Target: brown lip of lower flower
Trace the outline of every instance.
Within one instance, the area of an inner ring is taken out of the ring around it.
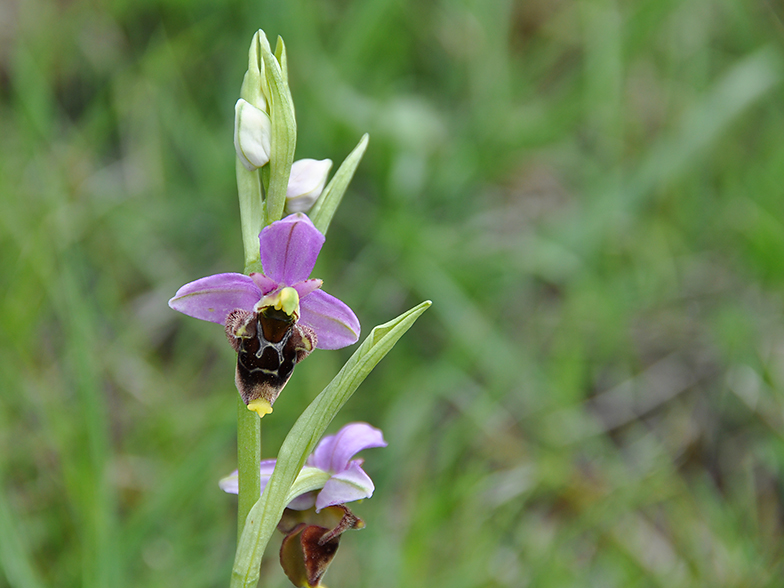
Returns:
[[[293,584],[301,588],[313,588],[321,586],[321,581],[328,569],[338,549],[341,535],[347,530],[364,528],[364,522],[355,515],[344,505],[336,505],[324,509],[318,514],[315,510],[301,511],[286,510],[278,526],[280,531],[286,533],[281,545],[280,554],[280,561],[286,575]]]

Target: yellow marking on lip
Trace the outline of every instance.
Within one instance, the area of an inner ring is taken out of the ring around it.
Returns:
[[[259,415],[259,418],[263,418],[266,414],[270,414],[273,410],[270,402],[263,398],[259,398],[250,402],[247,406],[248,410],[255,412]]]

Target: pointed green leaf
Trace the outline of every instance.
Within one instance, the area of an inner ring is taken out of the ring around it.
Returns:
[[[288,74],[287,55],[284,41],[283,41],[282,37],[278,36],[277,41],[275,52],[275,56],[280,65],[281,72],[284,84],[288,87]]]
[[[352,152],[348,155],[324,190],[321,196],[317,201],[309,215],[317,229],[326,235],[329,225],[360,162],[368,145],[369,136],[366,132]]]
[[[253,105],[266,112],[268,111],[267,97],[269,93],[268,91],[266,78],[264,74],[264,65],[261,55],[261,48],[265,43],[268,44],[264,30],[258,30],[251,41],[248,54],[248,68],[244,77],[241,89],[240,96]]]

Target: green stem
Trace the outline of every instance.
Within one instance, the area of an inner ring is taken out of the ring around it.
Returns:
[[[258,500],[260,495],[260,476],[259,463],[261,459],[260,419],[256,413],[249,411],[241,398],[237,394],[238,408],[237,430],[238,440],[238,482],[239,486],[238,497],[238,541],[242,534],[249,511]]]
[[[237,158],[236,163],[236,174],[238,189],[241,225],[245,260],[245,267],[258,272],[257,266],[259,262],[259,247],[258,234],[266,223],[262,193],[262,187],[258,170],[252,171],[247,170]]]

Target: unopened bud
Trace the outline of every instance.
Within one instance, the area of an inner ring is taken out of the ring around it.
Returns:
[[[330,159],[319,160],[311,159],[303,159],[294,162],[292,166],[286,195],[288,211],[293,212],[307,212],[320,196],[325,186],[332,164]]]
[[[252,171],[269,163],[270,155],[271,120],[267,114],[243,99],[239,99],[235,106],[235,117],[234,142],[237,155],[240,160],[247,169]]]

